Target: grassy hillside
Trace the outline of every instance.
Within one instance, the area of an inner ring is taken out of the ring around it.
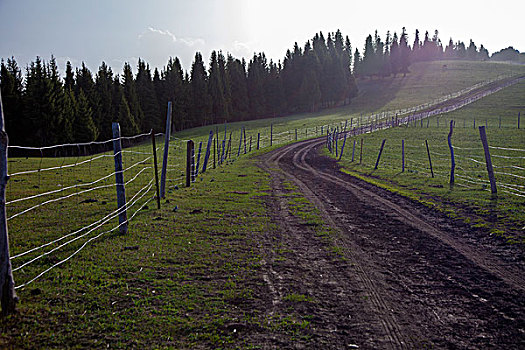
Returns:
[[[341,164],[353,173],[370,178],[375,182],[380,183],[438,208],[482,227],[488,227],[495,233],[505,237],[511,242],[525,241],[522,228],[525,224],[525,216],[522,208],[525,196],[525,188],[522,183],[525,178],[525,131],[522,124],[521,129],[517,129],[518,112],[525,113],[525,82],[522,82],[485,98],[459,110],[405,126],[376,132],[347,140],[347,146]],[[478,128],[481,125],[485,126],[498,186],[498,198],[493,200],[490,190],[483,149]],[[455,121],[455,127],[451,139],[454,150],[456,163],[454,188],[449,187],[451,160],[447,139],[451,119]],[[386,139],[385,147],[377,170],[374,170],[382,139]],[[434,179],[431,175],[425,141],[429,144],[434,174]],[[402,174],[402,139],[405,143],[405,172]],[[362,161],[359,165],[360,144],[362,138],[364,143]],[[352,163],[352,152],[354,140],[356,141],[356,151]]]
[[[29,281],[47,268],[55,267],[26,288],[17,290],[20,297],[19,313],[0,321],[0,348],[100,348],[104,347],[121,348],[195,348],[256,347],[257,341],[244,334],[283,334],[292,341],[308,341],[309,320],[291,309],[288,314],[267,316],[261,308],[264,292],[256,277],[261,262],[257,244],[257,236],[274,228],[268,220],[264,199],[269,186],[268,177],[244,155],[229,165],[207,170],[190,189],[182,187],[186,139],[205,141],[212,126],[177,132],[170,146],[170,165],[168,169],[168,191],[161,210],[157,210],[149,184],[153,177],[150,143],[123,152],[125,167],[138,164],[124,173],[128,199],[139,198],[144,188],[148,193],[128,210],[130,215],[142,207],[131,222],[128,235],[120,235],[116,231],[103,233],[116,225],[116,219],[56,251],[57,243],[13,260],[16,286]],[[459,156],[480,158],[477,130],[473,128],[474,116],[478,122],[488,124],[489,143],[495,146],[525,148],[523,131],[513,128],[517,111],[523,111],[524,84],[522,83],[446,116],[429,120],[429,127],[398,128],[366,136],[363,164],[350,163],[349,141],[342,162],[349,170],[422,200],[437,203],[436,198],[444,199],[443,210],[452,210],[457,203],[482,211],[495,207],[482,183],[474,189],[458,186],[451,192],[446,186],[447,156],[435,159],[436,173],[446,177],[429,178],[420,144],[429,139],[432,152],[447,154],[445,119],[455,118],[457,127],[453,137],[455,145],[465,148],[476,148],[475,153],[457,151]],[[67,200],[48,203],[8,221],[12,256],[69,234],[116,210],[112,152],[100,158],[10,158],[9,174],[87,162],[82,165],[12,176],[8,186],[8,201],[59,190],[45,198],[49,200],[72,195]],[[255,149],[257,133],[261,132],[261,146],[268,147],[270,123],[274,125],[274,144],[292,142],[297,127],[299,139],[319,135],[321,125],[338,125],[354,117],[354,124],[364,114],[419,105],[502,75],[524,73],[524,67],[480,62],[436,62],[412,65],[410,74],[405,77],[360,81],[360,94],[351,105],[316,113],[226,125],[228,133],[233,130],[232,151],[235,159],[239,144],[240,127],[244,125]],[[510,215],[510,228],[522,219],[523,199],[509,200],[502,196],[496,203],[496,216]],[[8,217],[43,202],[41,197],[8,204]],[[400,138],[407,140],[407,172],[400,175],[397,157]],[[387,145],[378,171],[371,171],[382,138],[387,138]],[[19,267],[43,252],[50,252],[24,268]],[[56,265],[85,244],[85,248],[60,265]],[[473,168],[476,175],[484,176],[482,166]],[[494,232],[501,234],[507,227],[493,226]],[[288,200],[301,201],[300,194],[294,193]],[[503,166],[514,159],[499,158]],[[97,191],[81,192],[95,186],[101,186]],[[90,183],[109,174],[108,178],[94,184]],[[309,210],[305,215],[315,217],[315,210]],[[503,128],[496,127],[500,115]],[[221,124],[221,139],[225,128]]]

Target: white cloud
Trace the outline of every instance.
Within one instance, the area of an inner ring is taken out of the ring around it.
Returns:
[[[137,48],[134,56],[143,58],[152,68],[155,67],[161,68],[165,66],[170,57],[179,57],[185,69],[190,69],[196,51],[204,51],[206,43],[205,40],[201,38],[179,37],[168,30],[149,27],[138,35]]]

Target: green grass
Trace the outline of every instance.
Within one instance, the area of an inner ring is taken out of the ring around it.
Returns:
[[[483,225],[478,223],[476,227],[489,227],[495,232],[513,242],[525,240],[522,229],[525,224],[525,214],[522,209],[525,202],[523,183],[525,163],[525,151],[518,151],[491,149],[492,161],[496,168],[496,179],[499,184],[498,199],[492,199],[478,127],[485,124],[489,146],[525,150],[525,130],[517,128],[517,116],[519,111],[524,111],[525,82],[521,82],[454,112],[431,118],[411,125],[377,132],[356,137],[356,149],[353,163],[351,158],[354,139],[348,139],[346,149],[341,163],[349,171],[363,176],[385,186],[437,207],[455,217],[463,217],[475,214],[474,220],[483,220]],[[456,169],[455,184],[453,188],[449,187],[450,171],[450,153],[447,142],[450,119],[456,121],[452,137],[452,144],[455,148]],[[425,141],[428,140],[435,177],[431,178]],[[405,140],[406,169],[402,174],[401,147],[401,140]],[[382,153],[378,169],[374,170],[382,139],[386,139],[385,147]],[[362,164],[359,165],[360,139],[364,141]]]
[[[261,201],[268,187],[268,180],[260,170],[245,160],[234,166],[203,175],[192,188],[170,189],[160,211],[156,210],[153,201],[131,222],[128,235],[108,234],[93,242],[70,261],[50,272],[24,289],[18,291],[20,298],[19,313],[2,320],[1,344],[18,348],[41,346],[48,348],[83,347],[192,347],[197,345],[211,347],[223,347],[235,340],[236,344],[243,344],[227,327],[229,323],[244,323],[256,327],[261,319],[257,307],[250,307],[257,297],[250,282],[259,267],[260,257],[255,247],[258,233],[268,229],[270,224]],[[29,222],[38,237],[28,233],[27,229],[11,225],[12,252],[16,253],[27,245],[41,243],[45,235],[51,237],[69,231],[74,220],[63,218],[54,230],[38,231],[38,222]],[[25,278],[48,266],[48,262],[36,262],[22,271],[15,272],[15,282],[23,282]],[[55,219],[48,216],[39,221],[50,224]],[[78,204],[91,215],[95,215],[96,210],[90,211]],[[24,235],[30,242],[21,242]],[[71,253],[72,249],[66,249],[65,254]]]
[[[257,133],[261,132],[261,150],[252,156],[269,150],[269,125],[273,122],[275,135],[273,148],[294,141],[296,127],[300,138],[319,136],[321,125],[337,125],[366,113],[403,108],[424,103],[503,74],[523,72],[523,67],[485,63],[475,63],[447,62],[449,73],[442,73],[442,62],[413,65],[409,76],[359,82],[361,93],[351,105],[317,113],[228,124],[228,132],[233,131],[231,150],[234,159],[201,175],[190,189],[183,187],[185,163],[185,139],[192,139],[205,144],[210,127],[196,128],[175,134],[170,146],[167,195],[159,212],[153,200],[131,221],[128,234],[122,235],[116,231],[107,233],[90,243],[70,260],[47,273],[25,288],[17,290],[20,297],[19,313],[1,320],[0,347],[23,348],[105,347],[130,348],[192,348],[257,347],[231,329],[231,325],[241,324],[247,328],[279,332],[293,338],[308,341],[309,316],[292,311],[268,318],[263,312],[257,274],[261,261],[257,243],[259,234],[274,229],[262,200],[269,188],[268,177],[245,156],[236,159],[241,125],[246,125],[248,140],[252,136],[252,151],[256,148]],[[484,225],[493,234],[507,237],[510,243],[523,239],[507,232],[523,221],[523,201],[510,201],[502,194],[496,202],[489,199],[490,193],[483,189],[441,188],[443,178],[429,179],[427,171],[408,167],[406,174],[400,174],[395,157],[398,153],[396,140],[406,137],[408,158],[425,163],[425,157],[421,153],[421,140],[429,139],[433,152],[446,153],[446,128],[443,119],[437,129],[432,118],[430,128],[397,129],[365,136],[365,159],[361,167],[349,163],[349,143],[342,163],[354,173],[450,212],[458,205],[474,209],[482,217],[495,212],[498,224],[488,223],[476,216],[462,217],[476,225]],[[113,160],[109,152],[107,156],[76,167],[12,176],[7,187],[7,201],[76,185],[86,185],[50,195],[46,200],[72,194],[68,200],[53,202],[9,220],[11,257],[63,236],[102,218],[116,209],[114,177],[110,176],[95,185],[108,187],[78,195],[89,183],[114,172]],[[453,144],[463,147],[479,147],[476,130],[470,127],[462,128],[462,119],[468,127],[475,115],[478,122],[487,119],[489,144],[523,148],[523,135],[512,127],[516,112],[523,109],[523,83],[446,116],[457,120]],[[344,255],[331,241],[336,233],[327,227],[314,207],[298,193],[292,184],[287,184],[290,212],[328,244],[326,249],[337,257]],[[143,161],[123,174],[127,182],[138,174],[137,180],[126,185],[128,201],[153,178],[151,145],[147,143],[124,152],[124,168]],[[14,272],[15,283],[18,287],[73,253],[89,238],[117,226],[117,219],[113,219],[100,229]],[[74,164],[94,157],[77,158],[9,158],[9,173]],[[41,197],[7,205],[7,213],[11,216],[41,202]],[[378,171],[371,171],[381,138],[387,138],[387,146]],[[15,268],[53,247],[49,246],[12,261]],[[128,211],[128,217],[154,195],[153,190]],[[446,157],[441,162],[436,158],[436,172],[446,173]],[[287,302],[303,302],[301,294],[289,293]],[[496,115],[502,115],[502,130],[494,128]],[[162,148],[162,140],[158,137],[156,144]],[[222,141],[224,126],[219,126]],[[463,216],[460,209],[454,215]]]

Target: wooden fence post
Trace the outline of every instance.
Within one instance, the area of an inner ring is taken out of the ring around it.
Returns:
[[[172,103],[170,100],[168,103],[168,107],[166,123],[165,136],[165,140],[163,157],[163,161],[161,173],[161,177],[160,192],[161,198],[165,198],[165,194],[166,176],[168,159],[169,151],[169,146],[171,131],[172,106]]]
[[[432,168],[431,156],[429,150],[428,142],[426,139],[425,141],[427,152],[430,168],[431,173],[431,177],[434,178],[433,167]]]
[[[219,134],[216,134],[215,138],[214,136],[213,145],[213,169],[217,168],[216,167],[216,143],[217,135]]]
[[[159,184],[158,171],[157,158],[156,143],[154,130],[152,128],[151,132],[152,146],[153,150],[154,170],[156,188],[156,192],[157,208],[159,209],[161,208],[160,199],[160,193]]]
[[[488,172],[489,179],[491,187],[491,192],[493,196],[496,196],[497,194],[496,182],[495,178],[489,150],[488,142],[486,136],[485,127],[483,126],[479,126],[480,137],[483,145],[486,163],[486,167]]]
[[[12,271],[12,267],[10,258],[8,232],[6,208],[6,189],[9,178],[8,173],[8,136],[5,130],[5,123],[4,119],[1,95],[0,93],[0,295],[1,311],[4,316],[14,313],[16,310],[16,303],[18,300],[14,287],[14,281]]]
[[[335,147],[335,154],[337,159],[338,157],[338,138],[339,136],[337,131],[334,131],[334,135],[335,141],[334,139],[335,145],[334,143]]]
[[[354,162],[355,149],[356,145],[356,140],[354,139],[353,143],[352,156],[351,161]]]
[[[339,155],[339,159],[337,160],[341,160],[345,146],[347,137],[347,135],[345,132],[344,137],[343,144],[341,150],[340,154]]]
[[[454,152],[451,141],[454,126],[454,122],[452,119],[450,122],[450,130],[448,136],[448,145],[450,150],[451,158],[451,164],[450,183],[450,188],[452,189],[454,185],[455,177],[454,175],[455,171],[455,161]]]
[[[270,148],[273,144],[273,123],[271,124],[270,135]]]
[[[249,144],[249,152],[253,151],[252,150],[252,135],[250,135]]]
[[[246,134],[245,127],[243,127],[244,143],[244,154],[248,153],[247,152],[247,143]]]
[[[195,171],[194,173],[196,178],[198,176],[199,170],[200,161],[202,148],[202,140],[199,144],[199,147],[197,159],[195,167]]]
[[[192,140],[188,140],[187,143],[187,147],[186,168],[186,187],[190,187],[190,186],[192,179],[192,173],[191,175],[192,169],[192,161],[193,151],[194,145]]]
[[[240,139],[239,144],[237,157],[241,156],[240,155],[242,145],[243,129],[245,127],[241,127],[240,134]]]
[[[360,153],[359,164],[363,163],[362,162],[362,158],[363,146],[363,138],[361,138],[360,149]]]
[[[517,128],[520,129],[520,113],[519,111],[518,116]]]
[[[383,139],[382,142],[378,156],[374,169],[375,171],[378,167],[378,166],[380,159],[384,146],[384,145],[386,141],[386,139]]]
[[[123,174],[122,157],[122,151],[120,135],[120,128],[119,123],[112,123],[113,141],[114,155],[115,173],[117,200],[119,215],[119,230],[121,234],[127,233],[127,217],[126,206],[125,187]]]
[[[405,170],[405,146],[404,141],[406,140],[402,139],[402,172],[406,171]]]
[[[260,132],[258,133],[257,144],[257,150],[259,150],[260,144]]]
[[[213,130],[210,130],[207,146],[202,169],[202,173],[205,173],[207,166],[211,150],[211,144],[213,137]]]

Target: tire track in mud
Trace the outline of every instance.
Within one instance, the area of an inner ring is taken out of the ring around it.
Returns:
[[[388,341],[382,344],[383,347],[390,349],[403,349],[412,348],[411,342],[407,337],[407,333],[401,330],[395,317],[390,310],[393,308],[382,298],[382,291],[370,277],[370,273],[362,267],[355,255],[360,253],[357,246],[352,247],[346,247],[347,257],[357,272],[358,279],[366,293],[370,295],[370,300],[374,314],[379,315],[378,319],[383,329],[384,333],[379,337],[386,337]],[[275,171],[275,166],[290,180],[294,182],[299,188],[302,193],[320,209],[324,220],[333,228],[338,226],[335,220],[328,214],[323,204],[319,199],[304,183],[282,168],[279,163],[285,155],[302,146],[300,144],[295,144],[275,152],[266,160],[262,166],[265,170],[272,174],[273,182],[276,178]],[[286,230],[286,222],[284,225]]]
[[[525,283],[518,267],[509,266],[487,251],[468,242],[455,232],[437,227],[442,221],[430,223],[419,217],[414,205],[400,204],[396,196],[362,183],[340,172],[334,161],[318,155],[317,148],[323,144],[324,140],[307,140],[276,150],[262,157],[262,167],[274,177],[277,171],[296,184],[299,189],[320,211],[325,222],[341,233],[336,239],[336,245],[345,248],[346,257],[355,268],[356,278],[370,297],[369,310],[362,310],[382,324],[381,331],[375,330],[373,337],[388,339],[381,348],[401,349],[427,346],[472,348],[504,345],[508,348],[518,348],[524,343],[525,323],[523,290]],[[467,339],[472,331],[479,328],[481,333],[472,340]],[[414,316],[426,319],[419,325],[413,325]]]
[[[367,201],[374,201],[381,204],[385,209],[394,211],[403,222],[429,234],[440,240],[454,249],[477,265],[485,269],[515,288],[525,291],[525,279],[521,271],[516,270],[491,256],[457,239],[429,224],[407,210],[371,191],[352,183],[346,181],[338,177],[316,169],[307,163],[306,156],[315,152],[315,148],[320,146],[320,142],[311,142],[305,146],[303,145],[299,151],[294,154],[293,161],[294,166],[332,183],[333,184],[344,188],[359,197],[367,197]]]

